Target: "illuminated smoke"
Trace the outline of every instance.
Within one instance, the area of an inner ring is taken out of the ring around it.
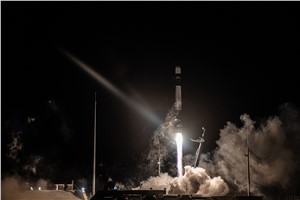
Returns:
[[[189,165],[187,166],[193,166],[195,161],[195,156],[191,154],[185,154],[187,155],[183,155],[183,162],[185,166]]]
[[[165,188],[168,192],[169,191],[171,182],[174,178],[168,175],[168,173],[162,173],[158,176],[152,176],[146,180],[141,182],[139,187],[132,189],[136,189],[149,190],[151,188],[155,190],[161,190]]]
[[[182,139],[183,141],[182,136],[182,134],[180,133],[176,133],[176,137],[177,151],[177,167],[178,177],[182,177],[182,169],[183,171],[182,166]]]
[[[295,168],[293,153],[288,144],[284,129],[282,123],[278,117],[271,117],[263,123],[257,128],[254,127],[255,122],[246,114],[240,116],[240,120],[245,124],[240,128],[229,122],[227,124],[220,132],[220,137],[217,143],[218,147],[213,155],[213,160],[205,163],[204,165],[210,172],[219,174],[227,181],[236,185],[240,191],[247,191],[247,158],[245,157],[246,149],[246,139],[248,133],[249,135],[250,161],[251,187],[252,193],[258,193],[259,189],[264,186],[272,186],[284,188],[287,187],[291,177]]]
[[[177,177],[172,180],[170,184],[171,184],[170,190],[169,193],[172,194],[196,194],[204,196],[222,196],[226,195],[229,191],[229,189],[227,185],[220,176],[211,179],[209,175],[206,173],[205,169],[201,168],[198,167],[194,168],[190,166],[185,166],[185,172],[183,177],[181,178]]]
[[[150,143],[149,153],[148,151],[147,159],[149,163],[148,165],[149,171],[155,171],[156,168],[157,170],[157,164],[159,156],[161,156],[161,160],[162,166],[166,166],[168,164],[166,160],[176,154],[176,146],[174,138],[175,138],[176,129],[175,125],[176,117],[177,112],[175,111],[173,106],[168,113],[165,119],[164,123],[161,124],[159,128],[155,131]],[[177,169],[176,164],[173,167],[172,165],[168,166],[168,172],[172,174],[176,174]]]
[[[20,136],[22,132],[23,131],[17,131],[19,132],[14,132],[11,134],[12,140],[13,141],[9,144],[7,146],[9,150],[8,154],[6,155],[9,157],[15,160],[17,160],[17,155],[18,157],[19,152],[21,152],[23,145],[23,143],[21,141],[21,136]]]
[[[150,189],[148,188],[157,189],[166,189],[167,193],[174,194],[198,194],[203,196],[218,195],[220,196],[225,195],[229,192],[229,188],[222,178],[218,176],[210,179],[210,177],[203,168],[195,168],[188,166],[184,167],[185,172],[182,176],[182,159],[187,163],[193,163],[194,159],[194,155],[182,155],[182,134],[176,136],[177,150],[177,163],[177,172],[179,176],[174,178],[167,173],[162,173],[158,176],[152,176],[146,180],[141,182],[140,186],[134,189]],[[155,131],[150,148],[148,158],[152,170],[156,168],[157,164],[158,156],[161,154],[164,161],[163,164],[167,162],[165,158],[169,158],[174,152],[173,151],[175,144],[171,141],[174,141],[176,130],[176,118],[177,112],[172,108],[168,113],[164,123]],[[174,172],[169,169],[169,172]]]
[[[190,166],[185,166],[185,172],[183,176],[174,178],[170,176],[166,173],[163,173],[159,176],[151,177],[146,180],[141,182],[140,187],[134,188],[135,189],[150,189],[150,188],[159,190],[166,189],[167,194],[196,194],[204,196],[222,196],[226,195],[229,191],[229,189],[227,185],[221,177],[215,177],[211,179],[209,175],[207,175],[205,169],[197,167],[198,168],[194,168]]]

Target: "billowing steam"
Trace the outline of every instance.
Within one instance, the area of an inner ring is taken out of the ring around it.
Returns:
[[[228,121],[226,126],[220,130],[220,137],[217,142],[217,147],[213,152],[201,155],[201,168],[185,167],[185,174],[180,178],[173,178],[176,170],[171,170],[175,165],[168,169],[168,174],[162,174],[159,176],[152,176],[146,181],[142,181],[141,187],[145,189],[154,188],[156,184],[160,189],[166,188],[169,193],[182,194],[199,194],[203,196],[218,195],[224,195],[229,192],[229,188],[224,181],[225,180],[233,190],[232,193],[245,193],[247,190],[247,157],[245,156],[247,152],[247,137],[248,141],[250,158],[249,162],[250,170],[250,189],[252,194],[260,194],[264,188],[272,188],[285,189],[291,185],[291,178],[295,173],[300,173],[296,171],[299,164],[297,157],[299,149],[297,146],[300,140],[300,116],[296,109],[285,103],[281,108],[281,114],[280,118],[276,116],[270,117],[259,124],[252,120],[249,115],[244,114],[239,117],[244,124],[240,127]],[[165,121],[154,134],[148,158],[152,167],[153,171],[156,171],[158,156],[162,155],[163,159],[162,163],[166,165],[170,155],[175,154],[173,140],[175,132],[176,111],[172,109],[168,114]],[[194,162],[194,155],[183,155],[183,162],[190,165]],[[211,179],[210,176],[216,176]]]
[[[227,124],[220,132],[220,138],[217,142],[218,147],[214,153],[211,160],[202,158],[203,162],[207,162],[203,165],[213,174],[219,174],[228,182],[236,185],[240,191],[247,191],[247,159],[245,155],[247,146],[247,134],[249,137],[250,159],[250,171],[251,189],[252,193],[258,193],[262,187],[270,186],[280,188],[286,188],[295,169],[294,158],[293,152],[287,142],[287,138],[282,123],[278,117],[271,117],[255,129],[255,122],[246,114],[240,116],[240,119],[244,124],[241,128],[229,122]]]
[[[141,182],[140,185],[140,187],[134,188],[132,189],[136,189],[149,190],[151,188],[155,190],[161,190],[165,188],[168,192],[170,189],[170,184],[174,178],[168,175],[168,173],[162,173],[158,176],[152,176],[146,180]]]
[[[170,182],[171,186],[169,193],[178,194],[197,194],[203,196],[219,196],[226,195],[229,191],[229,189],[227,185],[224,181],[220,176],[212,178],[206,173],[205,169],[201,168],[198,167],[194,168],[190,166],[185,166],[185,172],[183,177],[181,178],[174,178],[172,182],[171,183]]]
[[[166,189],[167,193],[172,194],[197,194],[203,196],[220,196],[225,195],[230,191],[227,185],[221,177],[216,177],[212,178],[206,173],[205,169],[197,167],[198,168],[194,168],[190,166],[185,166],[185,172],[183,176],[174,178],[170,176],[166,173],[162,173],[161,176],[151,177],[145,181],[142,181],[140,187],[134,189],[144,189],[146,190],[151,188],[160,190],[162,189]]]

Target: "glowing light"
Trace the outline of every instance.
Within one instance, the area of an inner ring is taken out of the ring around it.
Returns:
[[[177,133],[176,136],[177,152],[177,167],[178,177],[182,177],[183,173],[182,175],[183,170],[182,165],[182,143],[183,139],[182,137],[182,133]]]
[[[41,187],[39,187],[38,190],[41,190]]]
[[[62,53],[72,60],[75,63],[79,66],[86,72],[90,75],[95,79],[107,89],[126,103],[133,108],[156,124],[160,124],[161,122],[158,117],[144,107],[139,104],[132,99],[127,96],[115,86],[105,78],[89,66],[68,52],[62,49],[60,49]]]
[[[31,190],[33,190],[33,187],[30,187]]]
[[[85,187],[81,188],[82,192],[85,192],[85,188],[83,188]]]

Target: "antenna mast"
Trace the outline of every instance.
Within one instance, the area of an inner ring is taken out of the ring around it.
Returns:
[[[94,151],[93,155],[94,153],[93,162],[93,178],[92,195],[95,195],[96,185],[96,104],[97,106],[96,97],[96,91],[95,93],[95,97],[94,112]]]
[[[249,143],[249,132],[247,135],[247,154],[244,155],[247,157],[247,173],[248,189],[248,196],[250,196],[250,158]]]

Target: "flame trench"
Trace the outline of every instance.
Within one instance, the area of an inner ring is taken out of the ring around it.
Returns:
[[[182,175],[183,172],[182,163],[182,141],[183,141],[182,137],[182,133],[177,133],[176,136],[177,152],[177,167],[178,177],[182,177],[183,173]]]

